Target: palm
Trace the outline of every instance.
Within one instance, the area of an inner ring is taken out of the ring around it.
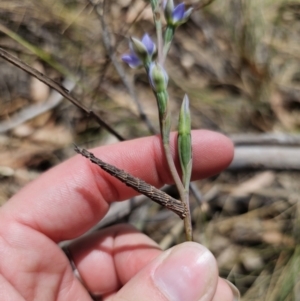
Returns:
[[[15,297],[5,298],[0,298],[2,300],[12,300],[16,301],[23,300],[48,300],[46,301],[75,300],[81,295],[81,300],[91,300],[85,290],[74,277],[67,258],[58,246],[48,238],[36,231],[21,225],[16,225],[13,233],[9,233],[6,227],[4,236],[10,235],[10,241],[13,240],[14,236],[23,234],[29,244],[19,244],[19,241],[15,240],[14,245],[5,243],[5,239],[1,242],[1,248],[5,248],[10,255],[9,260],[2,262],[1,275],[3,276],[0,296],[4,292],[9,292]]]

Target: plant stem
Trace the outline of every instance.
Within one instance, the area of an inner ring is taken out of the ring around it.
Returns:
[[[191,217],[189,205],[189,193],[183,186],[177,171],[171,152],[169,143],[165,141],[163,141],[163,145],[165,154],[169,168],[180,196],[181,201],[185,204],[186,208],[186,216],[184,219],[185,230],[186,238],[187,241],[193,241],[192,232]]]
[[[186,217],[184,218],[184,222],[186,238],[187,241],[193,241],[192,223],[190,208],[189,203],[189,190],[184,189],[184,201],[186,205]]]
[[[170,148],[169,137],[170,130],[169,129],[169,121],[168,123],[169,116],[160,116],[161,121],[161,135],[162,137],[164,150],[169,169],[173,178],[181,199],[186,208],[186,216],[184,220],[186,239],[188,241],[193,241],[192,232],[191,217],[189,203],[189,191],[183,185],[180,178],[175,165]]]
[[[163,143],[164,151],[169,168],[174,181],[179,193],[181,201],[185,205],[186,209],[186,216],[184,219],[186,238],[187,241],[192,241],[192,235],[191,216],[189,206],[189,190],[184,187],[177,171],[172,155],[170,148],[169,140],[170,132],[170,116],[169,107],[165,108],[165,110],[161,110],[159,98],[158,94],[154,92],[158,103],[159,111],[159,115],[161,134],[162,139]],[[168,44],[164,46],[161,17],[162,13],[162,0],[150,0],[151,3],[156,31],[157,37],[158,59],[158,63],[163,67],[165,60],[165,58],[169,50],[174,34],[174,28],[169,28],[166,36]],[[147,74],[150,70],[146,67]],[[164,103],[168,104],[168,100]]]
[[[174,36],[175,30],[175,28],[171,26],[167,26],[166,30],[165,31],[164,45],[163,50],[163,62],[164,62],[166,58],[168,53],[171,46],[172,41]]]
[[[153,11],[154,21],[156,29],[157,40],[158,56],[158,62],[163,66],[164,59],[163,58],[163,42],[162,23],[161,19],[162,11],[162,0],[161,2],[160,0],[156,2],[156,5]]]
[[[162,30],[162,26],[161,21],[157,21],[155,22],[156,26],[157,37],[158,55],[158,61],[162,66],[164,61],[163,56],[163,45]]]

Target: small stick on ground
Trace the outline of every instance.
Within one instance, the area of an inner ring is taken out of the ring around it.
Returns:
[[[74,149],[78,153],[87,158],[93,163],[97,165],[105,171],[111,175],[135,190],[140,193],[145,195],[155,202],[169,209],[178,215],[181,219],[185,218],[187,211],[185,204],[182,202],[173,198],[164,192],[136,177],[101,160],[88,151],[84,149],[82,149],[75,145]]]
[[[72,103],[77,107],[84,111],[87,115],[95,118],[95,120],[109,132],[121,141],[126,140],[118,133],[108,124],[95,112],[88,109],[83,105],[82,106],[81,102],[71,95],[67,89],[61,85],[37,70],[31,67],[6,51],[0,47],[0,57],[11,63],[29,74],[33,76],[51,88],[55,90]]]

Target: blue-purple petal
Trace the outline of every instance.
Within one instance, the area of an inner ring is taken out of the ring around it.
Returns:
[[[178,4],[174,9],[173,14],[173,22],[175,23],[183,19],[185,11],[185,4],[183,3]]]
[[[126,63],[132,68],[135,68],[141,65],[142,64],[141,60],[137,57],[135,53],[130,53],[132,54],[126,54],[122,56],[122,60]]]
[[[155,51],[155,45],[152,40],[148,34],[145,34],[142,39],[142,42],[146,48],[149,55],[153,55]]]

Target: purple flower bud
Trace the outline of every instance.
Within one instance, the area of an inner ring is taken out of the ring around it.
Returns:
[[[146,48],[149,56],[152,56],[156,51],[156,47],[154,43],[148,34],[145,34],[142,39],[142,42]]]
[[[140,66],[144,64],[149,64],[149,62],[151,62],[153,56],[156,54],[157,50],[155,45],[152,40],[148,34],[145,34],[141,40],[138,39],[133,37],[131,38],[130,47],[131,52],[130,54],[126,54],[122,56],[122,60],[126,63],[132,68],[135,68]]]
[[[173,0],[165,0],[164,3],[164,11],[166,20],[168,24],[169,25],[177,27],[182,24],[186,22],[190,16],[193,10],[193,8],[189,8],[186,12],[185,9],[185,4],[183,3],[178,4],[174,9],[174,7]]]

